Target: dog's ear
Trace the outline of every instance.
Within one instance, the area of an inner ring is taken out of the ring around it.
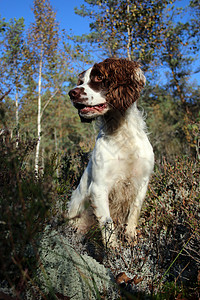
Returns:
[[[138,65],[133,64],[133,67],[128,69],[128,72],[124,74],[124,76],[118,80],[113,88],[111,86],[111,88],[107,96],[109,101],[114,107],[122,112],[125,112],[133,103],[139,99],[140,95],[140,93],[146,82],[146,79],[142,71]]]
[[[140,93],[138,87],[134,85],[131,84],[133,83],[127,84],[119,85],[113,89],[109,96],[111,100],[109,101],[110,103],[113,107],[114,108],[122,112],[125,112],[139,97]]]

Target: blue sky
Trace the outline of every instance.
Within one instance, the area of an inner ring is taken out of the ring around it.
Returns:
[[[72,29],[73,34],[79,35],[89,32],[89,19],[85,18],[79,16],[74,13],[74,7],[80,7],[80,5],[85,3],[84,0],[50,0],[54,10],[57,12],[57,21],[59,22],[61,30],[62,29],[68,30]],[[34,21],[34,17],[31,8],[33,5],[33,0],[0,0],[0,12],[1,18],[5,18],[7,21],[12,18],[20,19],[18,18],[23,17],[25,20],[26,27],[28,27],[30,23]],[[189,0],[181,0],[176,2],[176,5],[180,7],[185,7],[189,2]],[[199,73],[192,76],[192,79],[196,79],[199,84],[200,82],[200,75]],[[187,20],[187,13],[184,18],[184,20]],[[197,61],[194,65],[200,65]]]
[[[74,13],[74,7],[80,7],[81,4],[84,4],[84,0],[50,0],[51,4],[53,8],[57,13],[57,20],[60,24],[60,28],[68,30],[72,29],[73,33],[78,35],[89,32],[89,20],[86,19],[79,16]],[[0,13],[1,17],[6,19],[7,21],[12,18],[18,19],[22,16],[25,20],[25,23],[28,28],[29,23],[34,21],[33,13],[30,8],[33,7],[33,0],[0,0]]]
[[[86,2],[83,0],[50,0],[54,10],[57,12],[57,20],[60,24],[60,27],[67,30],[72,29],[75,34],[79,34],[89,32],[89,20],[85,18],[79,16],[74,13],[74,7],[78,7]],[[7,21],[10,19],[15,17],[17,19],[24,16],[25,22],[27,26],[34,21],[33,14],[31,8],[33,5],[33,0],[0,0],[0,13],[1,17],[5,17]],[[183,7],[189,4],[189,0],[180,0],[176,2],[176,6]],[[185,19],[187,19],[187,15],[186,17]]]

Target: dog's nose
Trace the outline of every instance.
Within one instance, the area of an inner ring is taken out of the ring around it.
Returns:
[[[71,90],[70,89],[69,93],[68,93],[71,99],[75,99],[79,97],[81,92],[81,90],[79,88],[75,88]]]

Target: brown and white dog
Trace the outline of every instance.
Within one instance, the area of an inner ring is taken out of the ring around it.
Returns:
[[[148,139],[146,131],[146,126],[141,113],[137,108],[136,103],[140,95],[141,90],[145,84],[146,79],[138,63],[124,59],[109,58],[97,64],[80,74],[77,86],[68,93],[73,104],[77,110],[82,121],[87,122],[97,118],[100,122],[100,128],[94,149],[87,167],[83,174],[77,189],[73,192],[69,206],[68,215],[70,219],[77,219],[76,224],[80,231],[85,231],[92,225],[94,220],[93,215],[96,217],[102,230],[103,241],[107,244],[109,237],[112,245],[116,244],[115,234],[109,235],[113,230],[115,224],[126,225],[126,233],[130,238],[134,238],[136,233],[136,228],[142,205],[145,197],[150,176],[152,172],[154,164],[154,156],[152,147]]]

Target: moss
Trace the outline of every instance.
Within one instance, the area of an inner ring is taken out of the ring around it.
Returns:
[[[47,229],[44,234],[41,241],[39,253],[40,255],[40,265],[38,270],[38,274],[40,285],[45,293],[51,296],[58,293],[71,298],[72,296],[74,300],[87,299],[101,299],[101,295],[108,296],[109,294],[109,299],[114,299],[114,285],[112,279],[112,275],[109,269],[107,269],[92,258],[85,254],[83,255],[78,254],[70,245],[68,240],[66,237],[62,236],[55,230],[51,231]]]

